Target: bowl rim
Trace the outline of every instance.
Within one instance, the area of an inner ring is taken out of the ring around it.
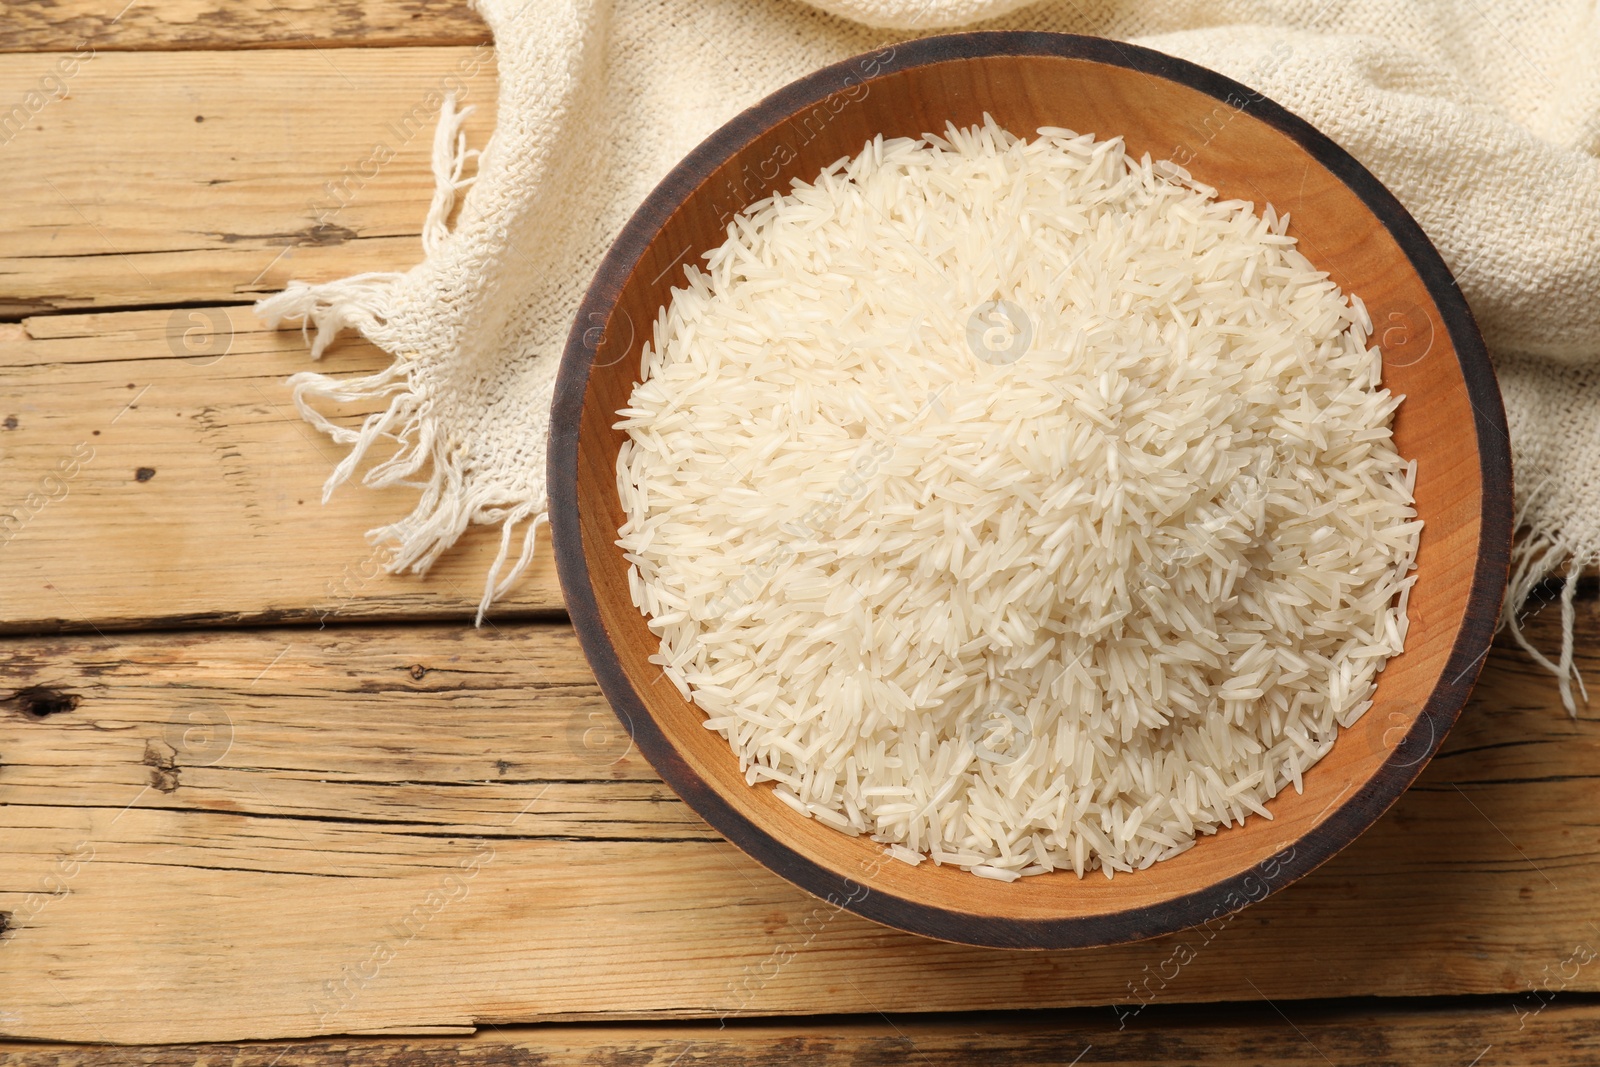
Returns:
[[[1221,918],[1295,881],[1347,846],[1381,816],[1421,773],[1458,717],[1487,656],[1497,624],[1509,567],[1513,522],[1510,446],[1502,399],[1481,335],[1452,274],[1420,225],[1380,181],[1334,141],[1274,101],[1215,71],[1145,47],[1103,38],[1061,33],[980,31],[929,36],[854,56],[789,83],[722,125],[679,162],[642,201],[603,258],[582,300],[564,348],[554,388],[547,458],[548,504],[557,571],[572,624],[604,695],[656,772],[700,816],[740,850],[807,892],[884,925],[943,941],[989,947],[1066,948],[1105,946],[1150,938]],[[1474,413],[1482,488],[1478,548],[1465,614],[1441,676],[1408,734],[1361,789],[1295,842],[1268,877],[1257,877],[1253,868],[1167,900],[1096,915],[1038,919],[996,918],[930,905],[886,892],[867,892],[743,816],[685,762],[629,682],[601,618],[583,549],[578,499],[578,456],[582,410],[597,345],[587,344],[585,323],[606,324],[622,289],[656,233],[718,167],[772,126],[842,91],[912,68],[951,61],[1006,56],[1046,56],[1088,60],[1174,81],[1222,101],[1248,97],[1252,115],[1288,136],[1352,191],[1389,231],[1433,300],[1451,339]]]

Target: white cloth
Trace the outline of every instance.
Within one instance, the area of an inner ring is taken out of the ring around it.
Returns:
[[[961,28],[1057,30],[1131,40],[1215,69],[1261,91],[1321,128],[1376,173],[1419,220],[1459,279],[1497,362],[1509,412],[1521,522],[1506,620],[1521,639],[1516,608],[1547,575],[1600,561],[1600,61],[1600,14],[1591,0],[1170,0],[1147,6],[1106,0],[645,0],[477,0],[495,36],[500,80],[497,127],[466,181],[458,118],[447,101],[434,149],[439,189],[424,231],[425,260],[404,274],[371,274],[318,286],[295,285],[259,305],[268,323],[302,317],[317,327],[313,358],[347,325],[395,355],[390,369],[358,381],[302,372],[291,379],[304,416],[353,449],[331,476],[328,489],[353,474],[367,448],[386,433],[405,442],[400,454],[366,472],[364,482],[423,486],[415,511],[370,536],[396,544],[390,570],[423,570],[472,523],[503,523],[502,554],[486,584],[485,609],[527,565],[545,509],[545,440],[555,367],[578,302],[601,256],[630,213],[669,168],[716,127],[764,95],[822,65],[908,37]],[[311,400],[390,399],[358,433],[336,427],[317,414]],[[1557,669],[1570,706],[1573,668],[1569,636]],[[455,229],[444,227],[456,195],[470,181]],[[525,524],[519,557],[506,568],[518,523]]]

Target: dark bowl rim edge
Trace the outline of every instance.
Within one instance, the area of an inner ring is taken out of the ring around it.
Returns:
[[[604,694],[653,768],[693,810],[743,852],[818,898],[888,926],[940,940],[983,947],[1050,949],[1100,947],[1142,940],[1220,920],[1297,880],[1347,846],[1381,816],[1419,775],[1456,721],[1475,683],[1495,632],[1510,562],[1513,516],[1510,446],[1503,404],[1492,365],[1470,309],[1438,251],[1408,211],[1367,169],[1331,139],[1277,103],[1221,74],[1151,49],[1108,39],[1050,32],[969,32],[905,41],[840,61],[786,85],[725,123],[677,164],[636,209],[601,262],[587,290],[564,348],[554,389],[547,460],[548,503],[558,575],[572,624]],[[1058,56],[1114,65],[1177,82],[1221,101],[1247,99],[1251,114],[1290,137],[1361,199],[1398,243],[1433,300],[1450,335],[1475,415],[1482,490],[1478,554],[1465,616],[1440,681],[1410,731],[1368,782],[1264,869],[1265,864],[1160,903],[1092,916],[1052,919],[993,918],[928,905],[880,891],[833,872],[751,823],[689,769],[628,682],[601,619],[582,548],[577,487],[579,427],[595,346],[585,342],[585,323],[605,323],[628,277],[657,231],[718,166],[770,127],[838,93],[911,67],[995,55]]]

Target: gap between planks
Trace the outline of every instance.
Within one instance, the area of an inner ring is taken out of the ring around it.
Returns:
[[[499,541],[498,528],[472,526],[426,577],[384,573],[387,550],[369,545],[364,534],[409,512],[417,491],[345,485],[322,504],[323,482],[345,451],[298,417],[284,379],[307,365],[300,333],[264,329],[247,306],[39,316],[0,331],[0,456],[0,509],[20,518],[0,548],[0,632],[101,631],[159,627],[339,622],[350,619],[472,618]],[[546,534],[533,564],[490,616],[490,625],[517,615],[564,612]],[[388,356],[364,341],[350,339],[331,349],[318,369],[336,375],[369,373],[388,364]],[[332,412],[343,425],[355,425],[369,410],[349,405]],[[185,345],[198,336],[205,342],[196,354]]]
[[[0,901],[12,924],[0,951],[5,1033],[17,1037],[126,1042],[213,1040],[500,1022],[973,1009],[1353,996],[1567,993],[1600,989],[1593,901],[1600,892],[1600,824],[1593,819],[1600,716],[1565,717],[1551,680],[1515,650],[1499,646],[1445,751],[1378,825],[1319,871],[1224,923],[1109,951],[1014,953],[949,946],[881,928],[807,897],[725,845],[658,781],[617,728],[567,625],[510,623],[495,630],[419,625],[7,638],[11,684],[32,692],[0,691],[0,823],[8,849]],[[1531,620],[1536,640],[1555,632],[1554,611]],[[1600,668],[1600,646],[1584,643],[1580,666]],[[70,1007],[99,1004],[92,1023]]]
[[[586,1063],[599,1067],[759,1067],[782,1062],[827,1067],[912,1063],[927,1067],[1107,1064],[1117,1067],[1272,1064],[1276,1067],[1322,1067],[1329,1062],[1412,1067],[1492,1067],[1509,1062],[1538,1062],[1556,1067],[1588,1066],[1600,1055],[1600,1004],[1580,997],[1561,999],[1523,1026],[1502,998],[1380,1005],[1336,1001],[1294,1005],[1283,1012],[1265,1004],[1154,1011],[1137,1025],[1119,1030],[1105,1012],[1030,1012],[995,1015],[821,1016],[800,1021],[764,1020],[718,1028],[694,1023],[590,1026],[490,1027],[465,1036],[390,1036],[380,1041],[347,1037],[253,1044],[115,1048],[50,1045],[0,1045],[12,1067],[144,1065],[153,1057],[171,1065],[225,1062],[241,1067],[272,1067],[280,1058],[299,1067],[342,1067],[352,1061],[410,1067],[468,1062]]]
[[[482,148],[492,127],[496,90],[493,48],[485,44],[466,47],[233,52],[97,53],[63,74],[59,55],[0,55],[0,101],[38,104],[0,115],[0,151],[17,179],[9,185],[9,225],[0,229],[0,317],[15,318],[46,311],[244,300],[283,288],[289,279],[324,280],[369,270],[403,270],[421,259],[420,228],[432,196],[431,149],[437,117],[447,92],[473,111],[463,129],[470,145]],[[52,78],[66,85],[66,92],[39,92]]]

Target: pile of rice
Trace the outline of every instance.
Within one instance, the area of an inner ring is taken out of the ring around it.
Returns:
[[[868,834],[908,863],[930,858],[1004,881],[1057,869],[1140,870],[1255,812],[1302,775],[1369,706],[1377,671],[1402,648],[1419,522],[1411,505],[1414,470],[1395,453],[1389,425],[1399,399],[1382,388],[1368,313],[1297,251],[1285,218],[1217,195],[1174,166],[1129,158],[1122,143],[1049,127],[1023,141],[989,123],[935,137],[883,140],[743,212],[661,313],[627,408],[617,471],[632,595],[661,644],[654,662],[730,744],[751,784],[766,783],[794,810],[850,834]]]

